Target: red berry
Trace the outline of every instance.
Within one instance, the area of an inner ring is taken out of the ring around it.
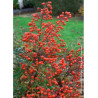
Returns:
[[[77,44],[80,45],[80,43]]]
[[[48,0],[48,4],[51,4],[53,2],[49,1]]]
[[[41,5],[45,5],[45,2],[44,2],[42,3],[41,4]]]
[[[71,74],[74,75],[75,73],[73,70]]]
[[[62,85],[64,82],[65,81],[61,81]]]
[[[34,77],[35,76],[31,76],[32,80]]]
[[[35,80],[37,80],[37,77],[35,77]]]
[[[30,22],[27,24],[30,26],[33,24]]]

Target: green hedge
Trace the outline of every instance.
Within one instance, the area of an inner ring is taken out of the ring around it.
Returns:
[[[13,0],[13,8],[15,9],[19,9],[19,7],[18,0]]]
[[[56,15],[60,14],[62,11],[69,11],[73,13],[77,13],[79,8],[80,8],[80,5],[83,4],[83,0],[50,0],[51,1],[52,1],[53,10],[53,14]],[[35,6],[35,7],[40,6],[41,2],[45,2],[50,1],[48,0],[34,0]]]
[[[79,9],[81,4],[83,4],[83,0],[50,0],[50,1],[52,1],[52,6],[53,6],[53,14],[56,15],[60,14],[62,11],[69,11],[73,13],[77,13],[79,8]],[[42,2],[46,2],[49,1],[49,0],[29,0],[28,2],[27,0],[24,0],[24,6],[25,8],[30,8],[30,7],[37,8],[37,7],[41,7],[41,4]],[[17,0],[14,0],[14,1],[17,1]],[[17,6],[15,6],[16,8]],[[17,4],[16,5],[17,5]]]
[[[34,6],[34,0],[23,0],[24,4],[24,8],[33,8]]]
[[[35,4],[34,0],[23,0],[24,8],[33,8],[34,6],[34,2]],[[14,0],[13,3],[14,10],[15,9],[19,9],[19,7],[18,0]]]

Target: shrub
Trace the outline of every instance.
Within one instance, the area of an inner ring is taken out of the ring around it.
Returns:
[[[52,11],[51,1],[49,1],[46,3],[44,2],[40,4],[44,6],[43,7],[42,9],[38,7],[37,9],[41,11],[41,16],[40,18],[39,14],[33,14],[33,18],[32,18],[31,22],[28,23],[30,31],[29,32],[25,32],[22,38],[22,40],[24,43],[25,48],[24,51],[19,54],[24,60],[24,61],[20,63],[21,68],[20,71],[22,74],[20,78],[19,79],[20,84],[21,82],[21,87],[25,87],[24,88],[21,95],[19,95],[19,97],[26,98],[70,98],[77,97],[79,98],[81,93],[80,94],[79,88],[81,88],[81,84],[80,80],[81,76],[83,73],[81,72],[83,68],[83,54],[80,52],[83,50],[80,44],[81,43],[78,43],[79,47],[80,48],[76,51],[72,49],[72,50],[68,52],[66,46],[66,44],[63,39],[60,38],[61,34],[59,34],[57,33],[61,30],[63,30],[63,26],[65,26],[68,21],[68,17],[71,18],[71,16],[70,12],[63,12],[58,16],[57,17],[57,22],[56,20],[54,25],[50,20],[53,20],[52,15],[51,17]],[[36,21],[39,21],[40,23],[40,27],[39,29],[36,25]],[[57,43],[57,40],[61,41],[59,42],[61,43]],[[43,21],[45,20],[48,20],[47,22]]]
[[[23,0],[24,6],[24,8],[33,8],[34,6],[34,0]]]
[[[50,0],[52,1],[53,9],[53,13],[54,11],[53,15],[59,15],[61,12],[66,10],[75,14],[76,13],[77,13],[79,8],[81,4],[82,2],[83,4],[83,0],[58,0],[54,1],[56,0]],[[46,2],[49,0],[35,0],[32,2],[35,2],[35,7],[39,7],[37,6],[41,7],[40,4],[40,3],[44,1]]]
[[[34,6],[34,0],[23,0],[24,9],[25,8],[33,8]],[[18,0],[14,0],[13,3],[13,8],[15,9],[19,9],[19,7]]]
[[[63,11],[65,11],[65,9],[70,12],[75,13],[73,14],[77,13],[80,6],[80,0],[57,0],[57,2],[54,2],[55,7],[54,5],[54,10],[55,14],[54,12],[55,16],[57,14],[59,14]],[[53,0],[53,1],[54,1],[55,0]],[[56,3],[56,4],[55,5],[55,3]]]
[[[84,8],[85,7],[81,6],[78,11],[79,11],[79,12],[83,17],[84,15]]]
[[[19,9],[19,7],[18,0],[14,0],[13,3],[13,8],[15,9]]]
[[[63,11],[65,11],[65,9],[70,12],[75,13],[73,14],[77,13],[79,8],[80,8],[81,4],[83,4],[83,0],[58,0],[54,1],[56,0],[50,0],[52,1],[53,9],[53,13],[54,11],[53,15],[58,15]],[[23,0],[24,4],[24,8],[34,8],[41,7],[43,6],[39,4],[44,1],[47,2],[49,1],[47,0]],[[17,2],[17,0],[14,0],[14,7],[15,9],[19,8],[19,6]]]

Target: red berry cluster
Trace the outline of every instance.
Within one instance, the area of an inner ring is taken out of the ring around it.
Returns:
[[[19,55],[28,61],[25,63],[21,62],[21,67],[24,72],[20,79],[21,79],[21,83],[25,85],[27,88],[27,90],[23,93],[23,97],[21,98],[77,98],[75,97],[79,98],[80,96],[79,88],[81,88],[80,78],[81,76],[81,71],[83,68],[83,55],[81,56],[79,56],[79,52],[80,54],[82,49],[80,46],[79,48],[77,51],[73,50],[66,52],[67,51],[66,44],[63,39],[60,38],[61,34],[58,34],[59,31],[63,29],[63,25],[66,25],[65,21],[66,22],[68,22],[68,17],[71,18],[71,16],[70,12],[61,12],[63,13],[59,16],[57,16],[57,21],[55,21],[55,24],[49,21],[47,23],[43,20],[51,20],[53,19],[51,15],[49,14],[52,14],[52,10],[51,1],[50,1],[46,3],[44,2],[42,3],[43,7],[43,9],[39,8],[36,8],[41,11],[41,18],[39,14],[33,14],[33,18],[32,18],[31,22],[28,23],[30,31],[29,32],[25,32],[22,38],[22,40],[25,44],[24,43],[25,48],[24,53],[20,53]],[[36,22],[36,21],[41,20],[40,23],[41,27],[39,28],[37,27]],[[58,44],[56,38],[60,41]],[[79,47],[80,45],[80,43],[78,43]]]

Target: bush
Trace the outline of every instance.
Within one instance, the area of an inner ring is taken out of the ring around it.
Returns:
[[[70,12],[74,13],[74,14],[77,13],[80,6],[80,0],[58,0],[55,3],[54,0],[53,1],[54,2],[53,6],[54,5],[53,9],[54,9],[54,11],[55,13],[54,13],[55,16],[56,14],[60,14],[61,12],[66,10]],[[56,4],[55,4],[56,3]]]
[[[78,11],[79,11],[79,12],[83,17],[84,15],[84,8],[85,7],[81,6]]]
[[[18,0],[14,0],[13,3],[13,8],[15,9],[19,9],[19,7]]]
[[[83,0],[58,0],[54,1],[56,0],[50,0],[52,1],[53,9],[53,13],[54,11],[53,15],[59,15],[61,12],[66,10],[73,13],[77,13],[79,8],[81,4],[82,2],[83,4]],[[37,6],[41,7],[40,4],[40,3],[44,1],[46,2],[49,0],[34,0],[35,6],[35,7],[39,7]]]
[[[53,9],[53,13],[54,11],[53,15],[59,15],[61,12],[66,10],[75,14],[76,12],[77,14],[79,7],[80,9],[81,4],[83,4],[83,0],[58,0],[54,1],[56,0],[50,0],[52,1]],[[33,8],[31,7],[36,8],[39,6],[40,7],[43,7],[39,4],[44,1],[47,2],[49,1],[47,0],[23,0],[24,4],[24,8]],[[15,9],[19,8],[19,5],[17,4],[17,0],[14,0],[14,8],[17,8]]]
[[[52,9],[51,2],[45,3],[44,2],[40,5],[43,5],[43,9],[37,8],[40,12],[41,10],[41,18],[37,12],[37,14],[33,14],[33,18],[32,18],[31,22],[28,23],[30,31],[29,32],[25,32],[22,38],[23,43],[24,41],[24,46],[25,48],[21,51],[23,52],[20,51],[19,55],[23,60],[23,62],[20,62],[19,73],[19,77],[18,81],[20,81],[16,84],[20,83],[22,83],[18,85],[20,86],[18,90],[17,97],[22,98],[54,98],[72,98],[74,97],[79,98],[81,93],[80,94],[79,88],[81,88],[81,84],[80,80],[81,76],[83,73],[81,72],[83,68],[83,54],[80,52],[83,50],[80,44],[81,43],[78,43],[79,49],[76,51],[72,49],[71,51],[67,51],[66,44],[63,39],[60,38],[61,34],[58,34],[59,31],[63,30],[63,26],[65,26],[68,21],[68,17],[71,18],[71,16],[70,12],[61,12],[63,13],[59,15],[61,16],[57,16],[57,22],[56,20],[54,25],[51,21],[44,22],[46,21],[43,20],[53,20],[52,15],[51,17],[52,11]],[[40,25],[40,27],[39,29],[36,25],[36,21],[39,21]],[[15,76],[18,74],[17,71],[13,74],[17,73],[16,75]],[[57,41],[58,40],[61,42],[57,43]],[[16,88],[15,91],[17,91]],[[21,91],[22,89],[22,93]]]
[[[34,6],[34,0],[23,0],[24,8],[33,8]],[[13,8],[15,9],[19,9],[19,7],[18,0],[14,0],[13,3]]]
[[[33,8],[34,6],[34,0],[23,0],[24,6],[24,8]]]

